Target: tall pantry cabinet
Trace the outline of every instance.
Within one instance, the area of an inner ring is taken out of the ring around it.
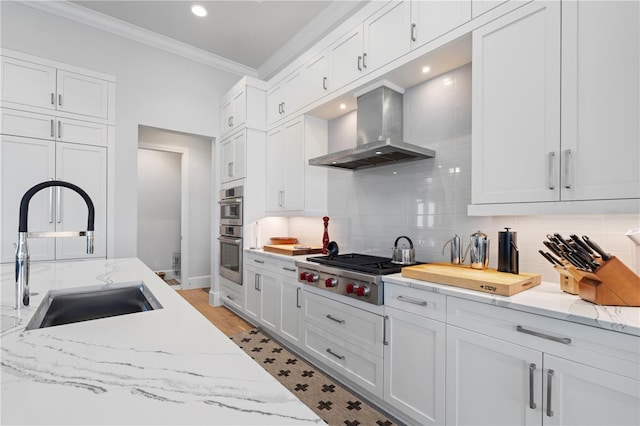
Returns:
[[[113,77],[13,51],[3,48],[2,65],[1,141],[0,160],[1,167],[0,200],[1,223],[0,260],[7,263],[14,260],[18,223],[19,204],[24,193],[35,184],[50,180],[62,180],[76,184],[89,194],[95,206],[95,244],[93,255],[86,254],[86,241],[81,238],[30,238],[29,243],[31,260],[72,259],[90,257],[107,257],[107,159],[108,147],[114,137],[115,101],[115,81]],[[32,198],[29,206],[28,231],[76,231],[87,230],[87,207],[81,197],[66,188],[53,187],[41,191]]]

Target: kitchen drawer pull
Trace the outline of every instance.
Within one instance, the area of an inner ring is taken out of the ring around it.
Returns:
[[[362,60],[362,64],[363,68],[367,68],[366,61],[367,54],[365,53],[363,53]]]
[[[303,289],[300,287],[299,286],[296,290],[296,306],[297,308],[301,308],[302,306],[300,304],[300,291]]]
[[[233,296],[229,295],[226,296],[226,297],[231,300],[234,301],[235,301],[235,298]]]
[[[284,116],[285,112],[285,102],[282,102],[282,113]]]
[[[322,85],[324,90],[327,90],[327,77],[323,77],[323,81]]]
[[[554,168],[554,163],[555,151],[554,153],[553,151],[548,153],[548,189],[553,190],[555,189]]]
[[[529,405],[531,409],[536,409],[537,405],[534,401],[534,373],[536,369],[536,364],[532,363],[529,366]]]
[[[62,96],[60,93],[58,96],[58,105],[61,106],[62,106]]]
[[[228,177],[233,177],[234,173],[233,170],[233,162],[229,162],[228,165]]]
[[[362,56],[358,56],[357,61],[357,67],[359,71],[362,71],[362,66],[361,64],[362,60]]]
[[[344,360],[345,358],[345,356],[337,354],[334,352],[329,348],[326,349],[326,350],[328,353],[341,360]]]
[[[53,138],[55,136],[54,121],[52,118],[50,121],[50,136]]]
[[[230,126],[233,127],[234,123],[234,116],[231,116],[230,119]]]
[[[418,305],[423,306],[427,306],[428,302],[422,300],[416,299],[415,299],[401,295],[400,295],[396,298],[400,301],[401,301]]]
[[[341,324],[345,324],[345,320],[339,319],[338,319],[334,317],[329,314],[327,314],[326,317],[327,318],[331,320]]]
[[[266,261],[256,259],[252,259],[255,260],[253,261],[260,264],[264,264],[265,262]]]
[[[571,339],[564,337],[558,337],[526,329],[519,325],[515,328],[519,332],[531,335],[553,341],[564,344],[571,344]]]
[[[384,316],[383,319],[383,345],[389,345],[389,342],[387,334],[387,324],[389,317],[390,316]]]
[[[51,104],[54,105],[55,105],[55,95],[52,91],[51,96]]]
[[[297,270],[295,268],[283,267],[282,268],[282,269],[288,271],[292,272],[296,272]]]
[[[564,183],[565,189],[571,189],[571,183],[569,178],[570,176],[570,161],[572,152],[571,149],[566,149],[564,152]]]
[[[254,286],[255,290],[260,291],[261,291],[260,286],[260,274],[255,274],[254,279]]]
[[[551,405],[552,395],[552,378],[554,375],[554,370],[549,369],[547,373],[547,401],[546,414],[548,417],[552,417],[554,413],[553,412]]]
[[[413,23],[411,25],[411,39],[414,43],[417,39],[416,38],[416,25],[417,24]]]
[[[58,120],[58,136],[57,134],[58,139],[61,139],[62,137],[62,131],[61,122],[62,121]]]

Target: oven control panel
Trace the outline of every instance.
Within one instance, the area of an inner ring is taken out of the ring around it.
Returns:
[[[379,290],[378,285],[374,282],[336,274],[300,267],[298,270],[298,281],[306,285],[310,285],[330,292],[377,305],[383,305],[382,299],[383,295]]]

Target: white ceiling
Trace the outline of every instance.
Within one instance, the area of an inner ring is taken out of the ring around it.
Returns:
[[[184,0],[131,0],[83,1],[70,2],[99,13],[101,18],[114,18],[194,47],[211,54],[256,70],[256,76],[267,78],[276,73],[297,56],[341,23],[356,10],[364,5],[365,1],[327,1],[305,0],[287,1],[265,0],[216,1]],[[190,10],[193,4],[200,4],[208,10],[208,15],[203,18],[196,17]]]

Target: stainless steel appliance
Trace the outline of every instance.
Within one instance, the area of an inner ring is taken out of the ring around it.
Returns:
[[[383,305],[383,287],[382,276],[389,274],[401,272],[402,265],[392,263],[390,258],[351,253],[342,255],[310,257],[303,261],[296,261],[299,275],[299,282],[339,295],[375,305]]]
[[[240,186],[221,190],[220,211],[220,232],[219,241],[220,255],[219,274],[235,283],[242,285],[243,238],[243,187]]]

